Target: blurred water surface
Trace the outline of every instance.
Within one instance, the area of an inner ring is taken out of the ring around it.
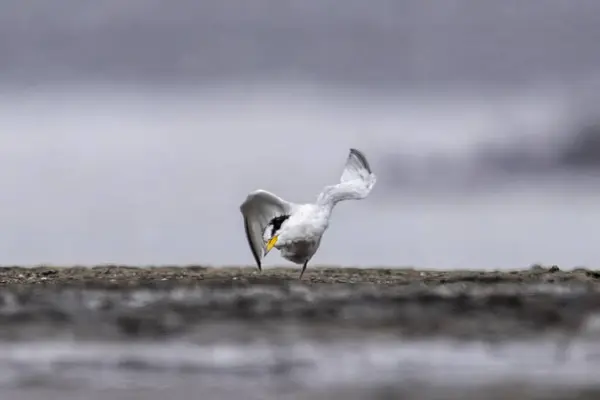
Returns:
[[[443,394],[449,398],[480,398],[491,393],[507,396],[519,394],[525,398],[575,398],[577,390],[594,394],[599,381],[592,371],[595,363],[587,358],[590,349],[596,349],[590,343],[574,346],[569,362],[558,364],[553,359],[554,344],[550,343],[521,343],[497,346],[496,353],[491,353],[487,345],[476,343],[463,345],[441,342],[395,342],[358,340],[326,345],[312,342],[299,342],[287,345],[249,345],[229,344],[198,346],[181,343],[173,344],[58,343],[14,344],[4,348],[0,360],[1,379],[0,391],[14,399],[99,398],[127,399],[142,395],[148,399],[170,398],[183,399],[199,393],[212,399],[235,399],[241,394],[252,399],[298,398],[305,399],[331,398],[335,399],[390,398],[394,393],[410,399],[434,399]]]
[[[503,163],[487,163],[486,148],[527,161],[560,149],[555,138],[574,129],[566,96],[498,95],[434,95],[381,97],[339,94],[307,87],[256,84],[226,89],[163,90],[98,86],[47,86],[20,92],[4,91],[0,109],[0,182],[2,186],[0,216],[5,228],[0,233],[2,264],[37,263],[67,264],[116,263],[145,264],[180,263],[241,264],[253,262],[243,234],[239,205],[249,191],[262,187],[293,201],[313,201],[323,186],[338,181],[349,146],[364,150],[380,180],[368,200],[340,204],[314,263],[321,264],[415,266],[425,268],[490,268],[523,267],[537,262],[555,263],[567,268],[579,265],[594,266],[600,251],[594,242],[600,214],[595,167],[573,171],[551,160],[553,170],[530,168],[502,174]],[[505,110],[521,119],[525,128],[515,132],[513,120],[497,118]],[[266,259],[269,265],[285,263],[275,254]]]

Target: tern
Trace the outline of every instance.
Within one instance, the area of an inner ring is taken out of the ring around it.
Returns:
[[[272,193],[261,189],[249,193],[247,197],[240,207],[243,217],[246,236],[250,248],[259,270],[262,271],[262,259],[274,248],[278,249],[282,257],[298,265],[303,265],[299,278],[301,280],[308,263],[314,255],[319,247],[323,235],[328,227],[333,209],[339,201],[364,199],[368,196],[376,182],[376,176],[372,172],[367,159],[361,151],[351,148],[338,184],[326,186],[318,196],[315,203],[298,204],[287,201]]]

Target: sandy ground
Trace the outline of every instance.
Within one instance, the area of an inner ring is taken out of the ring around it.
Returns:
[[[271,343],[292,343],[297,339],[336,344],[340,339],[369,338],[375,343],[381,338],[412,339],[449,338],[464,342],[482,341],[492,344],[516,340],[539,340],[550,337],[557,343],[555,361],[558,365],[568,359],[569,343],[600,339],[600,328],[589,323],[600,310],[600,272],[584,269],[563,271],[556,267],[535,267],[512,271],[423,271],[408,269],[309,268],[302,281],[298,279],[299,270],[294,268],[268,268],[261,272],[252,267],[213,268],[198,266],[135,267],[119,266],[92,267],[0,267],[0,341],[7,343],[70,338],[80,343],[98,341],[126,343],[150,340],[159,343],[181,340],[200,345],[211,345],[225,340],[243,344],[249,340],[266,339]],[[451,390],[422,384],[366,389],[346,388],[296,392],[288,398],[282,394],[275,398],[314,399],[324,398],[341,399],[390,399],[395,398],[418,399],[456,398],[465,399],[577,399],[598,398],[600,379],[598,385],[551,388],[535,385],[506,383],[484,388],[456,387]],[[135,399],[190,398],[191,394],[209,390],[206,384],[184,374],[181,382],[165,391],[133,389],[106,390],[99,392],[70,391],[31,387],[1,390],[8,398],[31,400],[60,398],[64,400],[79,398],[85,392],[85,398]],[[241,388],[231,388],[231,394],[218,385],[209,398],[239,399]]]
[[[111,266],[107,267],[42,267],[30,268],[10,267],[0,268],[0,284],[4,287],[0,299],[0,310],[9,306],[18,311],[0,314],[0,338],[8,332],[7,325],[20,326],[13,322],[43,319],[79,332],[92,323],[89,312],[94,311],[95,321],[109,322],[118,327],[117,334],[128,336],[166,336],[206,325],[207,321],[240,320],[259,321],[263,325],[271,321],[310,322],[315,326],[322,324],[332,328],[347,326],[375,329],[393,329],[395,333],[410,336],[439,335],[469,338],[511,338],[556,330],[566,332],[578,331],[591,315],[600,310],[600,272],[582,269],[566,272],[556,268],[533,267],[525,270],[501,272],[453,271],[427,271],[390,269],[312,268],[301,282],[298,278],[298,270],[285,268],[269,269],[259,272],[255,268],[153,267],[144,268]],[[83,312],[88,313],[84,324],[79,316]]]
[[[369,268],[312,267],[307,270],[302,281],[298,281],[299,269],[291,268],[265,268],[262,272],[253,267],[226,267],[218,268],[198,266],[179,266],[141,267],[119,266],[71,267],[54,267],[50,266],[30,267],[7,266],[0,268],[0,286],[55,285],[63,287],[98,288],[128,288],[135,287],[152,288],[171,287],[175,285],[197,285],[232,284],[238,285],[265,284],[285,285],[291,283],[299,283],[307,285],[323,283],[332,284],[374,284],[388,286],[396,286],[412,284],[438,285],[452,283],[479,284],[483,285],[500,283],[521,284],[554,283],[600,285],[600,271],[581,269],[562,271],[556,266],[549,267],[537,266],[522,270],[498,271],[473,271],[469,270],[441,271],[406,269]]]

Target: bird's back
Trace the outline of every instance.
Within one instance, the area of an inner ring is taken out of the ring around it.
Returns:
[[[328,209],[314,204],[304,204],[299,206],[286,222],[285,230],[279,238],[283,241],[298,241],[300,240],[313,241],[321,237],[328,226],[330,213]]]

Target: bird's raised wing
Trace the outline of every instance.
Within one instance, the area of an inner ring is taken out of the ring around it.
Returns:
[[[363,153],[357,149],[351,148],[342,173],[339,184],[326,186],[318,198],[318,203],[322,204],[329,203],[336,203],[343,200],[356,200],[365,198],[370,192],[376,181],[376,176],[372,172],[369,164]]]
[[[240,207],[244,220],[245,229],[247,240],[258,267],[261,271],[261,261],[264,255],[265,244],[263,238],[263,232],[271,220],[275,217],[283,215],[289,215],[295,206],[294,204],[286,201],[267,191],[262,190],[258,190],[249,194]]]
[[[350,151],[339,182],[344,182],[356,180],[364,181],[368,181],[372,173],[370,166],[366,158],[363,153],[356,149],[352,148]]]

